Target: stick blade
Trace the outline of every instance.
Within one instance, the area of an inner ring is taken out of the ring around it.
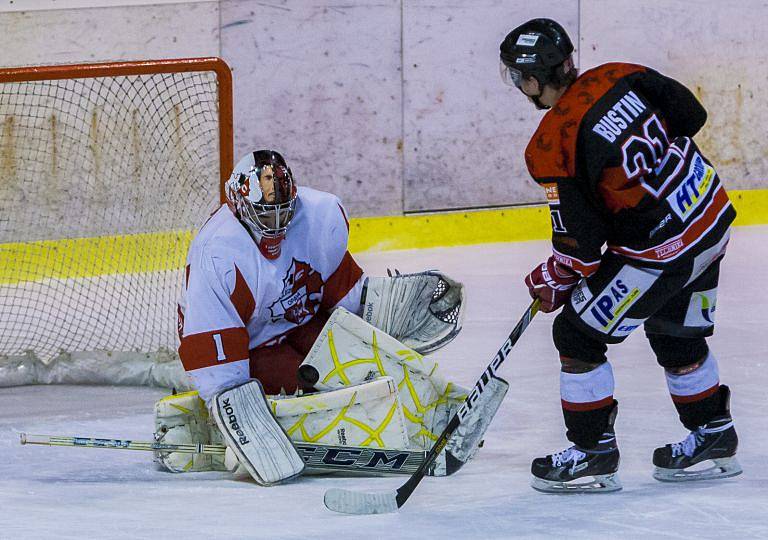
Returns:
[[[398,508],[395,491],[369,493],[371,492],[360,492],[335,488],[326,491],[324,498],[324,503],[327,508],[335,512],[360,515],[379,514],[396,512]]]

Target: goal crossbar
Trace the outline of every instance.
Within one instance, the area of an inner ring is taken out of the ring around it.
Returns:
[[[5,68],[0,68],[0,83],[41,81],[141,75],[150,75],[168,73],[199,72],[212,71],[216,73],[219,86],[220,158],[220,200],[224,202],[224,184],[231,172],[234,158],[232,75],[229,66],[219,57],[201,57],[199,58],[186,58],[134,61],[88,63],[49,65]]]

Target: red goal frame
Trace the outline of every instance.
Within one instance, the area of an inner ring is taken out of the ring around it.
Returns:
[[[231,70],[224,60],[216,57],[204,57],[202,58],[188,58],[153,60],[50,65],[8,68],[0,68],[0,83],[6,83],[51,80],[96,78],[114,76],[146,75],[185,72],[207,72],[212,71],[216,73],[218,86],[219,143],[220,183],[219,187],[220,201],[225,203],[224,184],[231,174],[233,163],[233,95]]]

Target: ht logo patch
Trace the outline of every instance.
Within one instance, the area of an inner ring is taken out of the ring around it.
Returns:
[[[710,302],[706,295],[701,295],[701,304],[702,302],[701,310],[702,318],[708,322],[714,325],[713,315],[716,309],[716,305]]]

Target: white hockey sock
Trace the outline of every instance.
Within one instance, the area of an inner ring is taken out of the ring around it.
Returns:
[[[680,374],[671,373],[669,370],[665,370],[665,374],[669,391],[674,402],[679,403],[685,403],[699,400],[714,392],[719,385],[719,371],[717,362],[713,354],[709,352],[705,360],[696,368],[689,372]]]
[[[599,408],[612,402],[614,390],[614,377],[610,363],[606,362],[589,372],[583,373],[572,373],[560,372],[560,391],[563,407],[570,410],[589,410]]]

